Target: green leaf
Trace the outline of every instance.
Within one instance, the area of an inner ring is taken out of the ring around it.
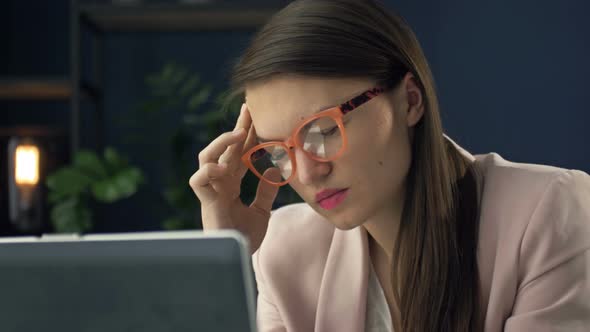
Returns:
[[[143,177],[141,173],[138,169],[134,168],[130,168],[122,171],[113,178],[113,181],[117,187],[122,198],[128,197],[134,194],[137,190],[137,188],[142,181]]]
[[[179,185],[170,186],[164,190],[164,197],[168,204],[177,209],[182,210],[189,211],[192,213],[195,208],[198,207],[199,202],[195,198],[194,194],[188,185],[185,184]]]
[[[48,201],[53,204],[54,203],[56,203],[61,200],[64,196],[54,191],[49,191],[48,196]]]
[[[63,167],[47,177],[46,183],[49,189],[54,192],[53,198],[62,197],[69,195],[76,195],[87,189],[92,182],[92,178],[77,169],[73,167]]]
[[[151,115],[158,114],[164,109],[170,106],[170,102],[169,98],[165,98],[159,97],[161,98],[155,98],[148,101],[144,102],[139,106],[138,111],[143,112],[145,116],[147,114]],[[133,123],[137,125],[137,119],[134,119]]]
[[[183,125],[188,126],[194,126],[199,124],[200,120],[199,116],[196,114],[186,114],[182,117],[182,121]]]
[[[208,99],[211,93],[212,89],[210,86],[205,86],[205,87],[189,98],[187,106],[188,110],[192,111],[196,110],[200,106]]]
[[[179,88],[178,85],[183,81],[184,81],[188,74],[188,70],[184,67],[178,66],[176,66],[173,71],[172,75],[170,78],[170,84],[175,90]]]
[[[169,82],[172,78],[174,76],[176,65],[175,63],[169,63],[164,66],[164,67],[161,74],[160,79],[163,81]]]
[[[170,218],[165,219],[162,223],[163,228],[166,230],[177,230],[182,228],[183,222],[182,220],[174,217],[170,217]]]
[[[125,170],[125,175],[130,177],[130,178],[134,180],[137,186],[141,184],[145,183],[145,178],[143,173],[140,168],[134,167],[132,167]]]
[[[94,152],[87,150],[81,150],[77,152],[74,158],[74,166],[79,169],[79,170],[96,179],[102,179],[106,177],[107,173],[102,161],[99,158]]]
[[[143,181],[143,173],[137,168],[129,168],[121,171],[112,178],[96,183],[92,186],[92,192],[96,200],[106,203],[111,203],[131,196],[136,193],[138,187]]]
[[[184,97],[188,96],[190,93],[194,92],[196,88],[200,82],[200,79],[199,75],[195,74],[184,82],[179,91],[179,94]]]
[[[119,154],[115,149],[111,147],[107,147],[104,151],[104,159],[107,167],[110,171],[111,174],[116,172],[126,167],[128,164],[127,160],[121,156]]]
[[[193,229],[196,227],[196,223],[193,221],[189,219],[176,216],[177,217],[170,217],[163,221],[162,225],[165,230],[174,230]]]
[[[215,101],[215,104],[222,113],[227,114],[232,116],[232,118],[237,118],[240,112],[241,106],[246,97],[242,94],[236,95],[231,98],[230,99],[231,93],[229,89],[218,94]]]
[[[164,192],[164,196],[167,202],[171,204],[172,205],[176,205],[182,201],[184,194],[184,190],[185,188],[181,188],[177,186],[173,187],[171,187],[167,188]]]
[[[224,115],[221,111],[213,110],[202,114],[201,119],[202,122],[208,125],[214,124],[219,122],[224,119]]]
[[[186,78],[188,71],[187,69],[174,63],[170,63],[165,65],[161,73],[149,77],[147,81],[151,89],[153,95],[157,96],[166,97],[172,97],[179,88],[179,84]]]
[[[58,233],[82,233],[89,230],[92,224],[92,214],[89,208],[76,196],[74,196],[53,207],[51,214],[51,219],[54,229]]]
[[[153,73],[155,74],[148,74],[145,78],[144,80],[145,84],[149,86],[149,87],[156,86],[159,82],[159,77],[158,73]]]
[[[113,182],[114,181],[110,180],[104,180],[97,183],[93,184],[92,188],[92,192],[95,199],[101,202],[106,203],[111,203],[117,201],[121,196],[119,191],[117,187]]]
[[[48,200],[52,205],[61,201],[68,197],[69,197],[72,195],[60,193],[56,191],[49,191],[48,196]]]

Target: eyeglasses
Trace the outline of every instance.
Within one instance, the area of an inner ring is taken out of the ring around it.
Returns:
[[[377,87],[366,91],[346,102],[318,113],[304,120],[294,131],[292,135],[283,142],[277,141],[266,142],[255,146],[247,151],[241,158],[251,171],[262,180],[276,186],[282,186],[288,183],[296,173],[296,161],[293,148],[298,147],[311,159],[322,162],[337,160],[347,148],[347,140],[345,128],[343,122],[343,116],[369,101],[386,90],[386,88]],[[270,179],[271,169],[279,169],[282,180],[278,182]]]

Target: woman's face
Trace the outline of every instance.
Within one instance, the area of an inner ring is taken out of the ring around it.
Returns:
[[[289,184],[312,208],[341,229],[350,229],[360,225],[377,214],[386,216],[394,206],[399,206],[404,194],[404,183],[410,166],[411,158],[408,119],[409,105],[404,80],[397,88],[382,93],[344,116],[344,123],[349,146],[339,159],[328,162],[318,162],[296,148],[294,152],[296,159],[296,174]],[[246,87],[246,100],[257,136],[267,140],[284,141],[304,119],[322,110],[336,106],[374,87],[374,82],[361,79],[322,79],[298,76],[281,76]],[[348,189],[342,201],[334,207],[326,208],[326,203],[319,204],[315,195],[326,189]]]

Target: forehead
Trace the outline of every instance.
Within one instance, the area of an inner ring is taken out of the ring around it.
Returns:
[[[305,118],[330,107],[336,106],[354,97],[372,87],[372,81],[365,79],[328,79],[294,76],[281,76],[246,87],[246,103],[251,114],[254,126],[258,136],[270,139],[282,139],[289,135],[298,123]]]

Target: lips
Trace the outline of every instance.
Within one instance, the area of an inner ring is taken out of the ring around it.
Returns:
[[[329,196],[323,198],[323,199],[319,200],[317,204],[322,208],[326,210],[332,210],[341,205],[345,200],[348,194],[349,190],[345,189],[346,190],[341,190],[336,192]]]
[[[316,194],[316,202],[318,203],[323,200],[340,192],[347,190],[346,188],[344,189],[327,189],[320,192]]]

